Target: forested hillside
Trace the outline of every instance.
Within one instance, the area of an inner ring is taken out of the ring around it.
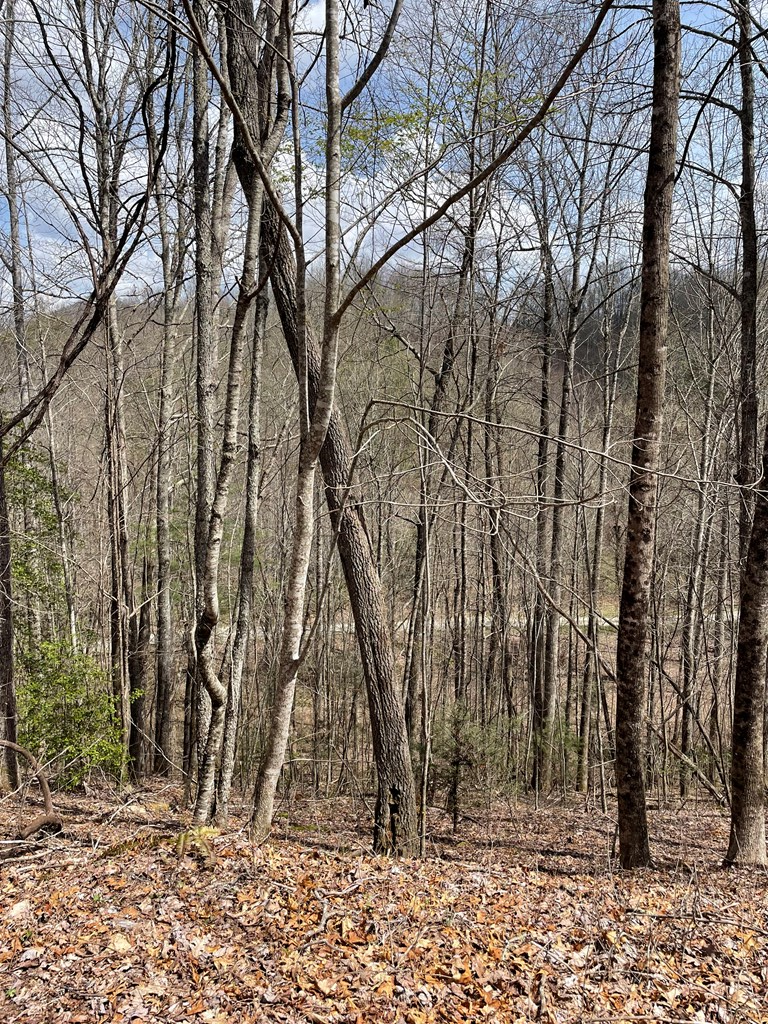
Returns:
[[[645,808],[699,799],[731,820],[730,842],[710,854],[731,864],[765,865],[764,732],[768,588],[768,451],[765,424],[766,29],[749,2],[685,4],[655,0],[652,6],[495,0],[271,3],[8,0],[3,9],[0,242],[0,735],[37,756],[56,790],[163,778],[180,787],[196,828],[225,824],[236,799],[258,841],[270,836],[279,800],[340,797],[368,809],[375,853],[428,855],[433,808],[443,808],[455,832],[466,814],[519,800],[537,807],[571,796],[618,820],[617,857],[625,868],[670,855],[649,831]],[[6,744],[3,781],[13,790],[29,763]]]

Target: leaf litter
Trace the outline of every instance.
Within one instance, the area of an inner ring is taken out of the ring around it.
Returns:
[[[723,871],[717,862],[727,838],[727,820],[717,808],[695,807],[651,812],[651,828],[659,863],[654,871],[620,872],[611,859],[614,818],[576,806],[496,806],[464,820],[455,836],[441,810],[430,811],[428,849],[425,860],[376,858],[369,853],[364,810],[348,801],[295,801],[280,815],[269,843],[252,844],[244,816],[223,830],[192,828],[190,816],[175,809],[169,789],[154,785],[112,805],[92,796],[61,807],[65,830],[20,848],[10,840],[18,829],[18,810],[7,802],[0,805],[0,834],[11,857],[0,861],[0,1020],[9,1024],[100,1024],[106,1022],[225,1024],[441,1024],[539,1022],[546,1024],[699,1021],[714,1024],[768,1023],[768,874],[757,871]]]

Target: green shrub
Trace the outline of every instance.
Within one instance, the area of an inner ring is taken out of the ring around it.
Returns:
[[[505,793],[515,788],[511,775],[510,756],[503,736],[492,726],[484,728],[478,723],[471,720],[466,709],[458,704],[449,715],[435,722],[432,739],[432,780],[436,790],[450,789],[458,768],[463,793],[478,796]]]
[[[42,642],[36,651],[20,657],[17,693],[20,742],[29,749],[46,765],[53,782],[63,788],[72,788],[80,784],[95,768],[119,776],[123,758],[119,726],[107,677],[91,656],[73,652],[66,643]]]

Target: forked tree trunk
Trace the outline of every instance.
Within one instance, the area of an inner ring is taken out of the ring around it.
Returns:
[[[368,695],[378,782],[373,845],[377,851],[418,852],[418,837],[415,792],[402,700],[395,681],[393,652],[382,591],[359,498],[350,487],[352,459],[339,411],[332,407],[319,456],[328,503],[354,617]],[[313,416],[321,388],[321,361],[319,347],[310,330],[303,327],[303,304],[297,301],[297,285],[302,283],[287,236],[280,228],[279,217],[272,204],[266,203],[262,220],[262,246],[278,311],[297,378],[306,382],[309,409]],[[264,66],[250,56],[253,36],[247,14],[238,10],[228,24],[230,81],[237,104],[248,124],[266,130],[270,116],[282,117],[279,89],[276,110],[268,110],[269,80],[264,80]],[[241,129],[236,121],[234,159],[244,190],[249,191],[256,172],[252,155],[244,142]],[[288,645],[283,649],[283,670],[286,691],[291,688],[294,667]],[[266,827],[268,798],[260,796],[257,828],[262,831]],[[283,714],[275,723],[277,734],[286,728]],[[274,765],[270,765],[269,789],[275,780]],[[283,65],[278,62],[278,76]]]
[[[676,161],[677,114],[680,72],[680,24],[678,0],[653,0],[654,57],[653,101],[643,224],[643,244],[638,376],[624,573],[620,605],[617,658],[616,769],[621,866],[628,868],[651,864],[648,834],[644,776],[643,723],[646,693],[648,613],[654,562],[656,509],[666,369],[669,304],[669,251],[673,187]]]
[[[198,789],[195,807],[195,822],[202,823],[211,818],[216,788],[216,769],[223,741],[229,688],[227,681],[219,676],[215,656],[214,639],[219,617],[219,570],[229,492],[238,446],[238,430],[243,368],[247,333],[252,324],[250,310],[254,298],[258,263],[259,225],[258,203],[251,200],[245,242],[245,251],[231,337],[221,452],[205,544],[205,557],[202,580],[202,608],[197,621],[195,637],[198,677],[207,694],[210,716],[204,744],[198,760]]]
[[[252,328],[251,373],[248,419],[248,448],[246,472],[245,509],[238,592],[238,611],[232,650],[220,774],[217,787],[216,821],[223,824],[228,820],[229,800],[235,766],[236,745],[241,699],[242,679],[251,625],[253,583],[256,551],[256,534],[261,473],[260,405],[263,346],[269,301],[266,289],[262,289],[256,301],[255,323]],[[259,280],[264,276],[260,268]]]
[[[254,801],[252,824],[257,837],[266,836],[272,824],[274,800],[288,742],[295,690],[301,658],[307,584],[314,533],[314,487],[320,452],[324,444],[333,410],[338,356],[339,321],[336,315],[340,284],[341,206],[341,124],[339,10],[336,0],[326,0],[325,80],[326,110],[325,163],[325,274],[323,330],[314,402],[310,403],[306,358],[300,360],[299,385],[299,411],[301,437],[294,509],[292,545],[285,597],[285,607],[278,676],[265,753],[259,770]],[[296,279],[297,286],[304,286],[301,270]]]
[[[403,705],[395,676],[394,657],[381,585],[365,521],[363,504],[356,488],[350,488],[352,460],[344,426],[338,410],[334,408],[320,455],[326,498],[337,539],[340,558],[352,609],[367,691],[377,776],[377,794],[374,828],[374,850],[386,853],[396,848],[413,854],[419,849],[415,789]],[[275,301],[294,367],[298,370],[299,355],[295,287],[295,265],[287,237],[280,230],[277,215],[271,208],[265,207],[262,229],[262,242],[268,262]],[[307,337],[307,374],[310,404],[314,404],[319,371],[319,354],[316,341],[308,330]]]

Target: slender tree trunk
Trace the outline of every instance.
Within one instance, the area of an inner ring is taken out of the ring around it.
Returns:
[[[338,410],[334,409],[330,419],[327,438],[320,453],[327,502],[337,539],[339,554],[352,609],[367,691],[378,782],[374,829],[374,847],[379,853],[392,850],[394,823],[398,843],[405,851],[416,852],[418,848],[416,798],[403,705],[395,675],[394,657],[381,584],[376,568],[361,497],[351,485],[352,460],[343,422]],[[295,266],[287,238],[280,232],[277,214],[267,205],[264,213],[262,235],[275,301],[294,367],[298,369],[299,334],[296,315]],[[319,374],[319,353],[312,334],[308,331],[306,353],[310,404],[314,404]],[[396,824],[391,821],[393,812],[400,816]]]
[[[163,311],[160,390],[158,405],[156,504],[157,594],[157,638],[154,769],[166,775],[172,768],[174,729],[173,715],[175,682],[174,671],[174,631],[172,601],[172,540],[171,535],[174,411],[176,402],[177,346],[179,329],[180,297],[184,279],[183,237],[186,221],[183,201],[177,202],[178,218],[175,240],[172,236],[166,192],[169,176],[163,175],[158,181],[155,191],[163,273]],[[157,141],[152,130],[149,137],[152,153],[157,152]],[[178,177],[182,177],[182,167],[177,166]]]
[[[131,683],[130,670],[135,637],[131,635],[137,627],[130,570],[126,507],[126,455],[122,397],[124,381],[122,341],[114,296],[109,300],[105,326],[107,364],[105,398],[105,447],[107,470],[107,497],[110,538],[110,623],[112,684],[121,724],[121,737],[127,766],[128,761],[131,725]]]
[[[229,811],[229,800],[235,765],[236,744],[241,700],[242,678],[251,624],[253,583],[256,549],[256,535],[261,467],[260,406],[262,358],[269,302],[267,291],[263,288],[256,299],[255,324],[252,328],[251,373],[248,418],[248,451],[247,455],[244,529],[241,550],[238,595],[238,613],[232,649],[229,685],[217,796],[216,817],[218,822],[226,822]],[[259,280],[263,275],[263,270],[259,271]]]
[[[412,605],[413,610],[409,627],[409,642],[405,668],[405,714],[410,739],[414,740],[419,719],[418,706],[424,683],[420,681],[421,655],[419,648],[424,627],[421,618],[424,606],[421,597],[427,553],[426,540],[431,525],[429,521],[430,512],[428,506],[430,495],[435,489],[431,472],[426,472],[420,480],[419,509],[417,522]],[[466,302],[469,282],[474,262],[475,236],[471,228],[465,235],[461,265],[450,323],[441,357],[440,370],[434,373],[434,387],[430,401],[426,427],[429,437],[438,437],[441,420],[457,354],[457,338]],[[443,468],[442,480],[447,477]]]
[[[21,256],[22,250],[20,215],[20,199],[17,154],[13,144],[15,130],[12,112],[12,64],[15,42],[16,17],[15,12],[15,0],[10,0],[5,13],[3,77],[3,119],[6,177],[5,191],[8,209],[8,217],[13,326],[19,389],[19,407],[24,408],[30,399],[30,376],[25,303]],[[41,637],[40,601],[32,589],[25,590],[26,623],[30,645],[39,644]],[[38,533],[36,518],[25,489],[22,495],[24,527],[26,536],[33,539]],[[23,448],[19,454],[22,467],[28,466],[28,454]]]
[[[158,423],[158,457],[156,503],[157,597],[157,660],[155,738],[155,770],[163,774],[169,773],[172,765],[174,672],[174,641],[171,590],[172,574],[171,567],[172,555],[171,532],[172,453],[171,426],[173,403],[176,328],[166,314],[164,321],[160,397]]]
[[[766,677],[766,651],[768,644],[768,492],[759,488],[755,493],[754,517],[741,586],[734,703],[731,775],[731,823],[729,844],[725,859],[725,865],[766,865],[765,790],[765,771],[763,741]],[[768,480],[768,427],[765,434],[762,467],[762,481]]]
[[[734,4],[738,26],[738,53],[742,98],[740,114],[742,179],[739,197],[739,212],[741,232],[742,266],[740,302],[741,332],[741,368],[739,406],[739,438],[737,478],[742,487],[742,499],[740,515],[740,558],[743,566],[748,546],[754,500],[752,488],[756,478],[758,447],[757,336],[758,246],[755,206],[754,74],[753,69],[754,57],[750,40],[753,32],[749,0],[740,0]]]
[[[566,361],[564,366],[556,447],[554,485],[551,518],[551,536],[549,552],[548,589],[552,599],[546,610],[546,636],[544,648],[541,729],[539,748],[539,788],[545,794],[549,792],[552,782],[558,687],[561,615],[559,610],[562,591],[564,528],[563,523],[566,467],[576,342],[575,324],[570,323],[567,340]]]
[[[195,529],[194,550],[195,580],[195,619],[198,623],[205,611],[204,583],[210,519],[215,487],[215,428],[218,354],[214,315],[214,229],[212,220],[211,169],[211,152],[209,134],[210,93],[207,63],[197,46],[193,54],[193,131],[192,144],[194,196],[195,271],[195,305],[196,397],[197,428]],[[185,729],[185,736],[192,745],[185,753],[185,763],[191,767],[195,758],[199,772],[207,740],[211,713],[209,692],[197,671],[198,641],[191,639],[194,646],[195,678],[194,688],[195,730]],[[208,24],[209,8],[208,0],[194,0],[194,10],[198,21],[203,27]]]
[[[132,682],[131,699],[131,719],[129,749],[131,775],[136,780],[144,774],[147,731],[146,713],[148,705],[147,692],[150,674],[151,613],[152,607],[151,590],[153,572],[145,554],[142,571],[141,602],[138,614],[138,627],[135,647],[131,651],[132,664],[130,673]]]
[[[692,731],[699,650],[697,623],[703,600],[702,590],[706,576],[707,548],[711,462],[712,432],[717,362],[716,357],[711,363],[705,406],[698,471],[697,499],[695,528],[687,586],[682,636],[683,679],[682,692],[681,751],[685,758],[692,758]],[[690,769],[682,759],[680,765],[680,796],[686,798],[689,786]],[[710,310],[708,329],[711,336],[711,311]]]
[[[259,242],[261,189],[257,189],[257,196],[249,196],[249,219],[246,234],[243,267],[231,335],[222,446],[205,544],[205,561],[203,569],[203,605],[196,627],[195,644],[199,679],[205,688],[210,709],[210,718],[202,754],[198,762],[198,790],[195,807],[195,821],[206,822],[212,815],[216,784],[216,769],[223,741],[229,687],[219,676],[215,661],[214,634],[219,618],[219,568],[229,490],[238,444],[238,429],[243,367],[247,332],[252,325],[250,311],[255,294]]]
[[[285,612],[278,679],[265,752],[257,780],[252,824],[257,836],[265,836],[271,827],[278,780],[284,762],[300,660],[306,589],[314,530],[314,496],[315,476],[321,450],[325,442],[333,409],[337,364],[339,324],[335,313],[339,298],[340,276],[341,100],[339,85],[339,10],[336,0],[326,0],[325,84],[326,88],[325,189],[325,281],[323,331],[315,399],[310,408],[307,361],[302,357],[299,372],[301,439],[296,490],[292,546],[285,600]]]
[[[547,209],[545,205],[539,226],[543,280],[543,307],[541,327],[541,380],[539,404],[539,424],[536,473],[536,573],[540,581],[548,579],[548,526],[550,518],[546,506],[549,484],[549,449],[551,425],[551,370],[553,339],[554,297],[552,258],[549,245]],[[532,786],[537,796],[541,789],[546,725],[545,663],[547,611],[547,604],[541,590],[536,587],[530,642],[530,665],[532,704],[532,726],[534,750]]]
[[[608,458],[611,442],[621,346],[629,321],[629,314],[616,342],[609,354],[613,306],[611,305],[606,315],[604,323],[604,335],[606,339],[606,378],[603,391],[603,422],[600,452],[598,491],[601,499],[596,509],[591,563],[588,567],[590,597],[588,634],[592,648],[585,660],[579,733],[579,750],[577,766],[577,791],[586,793],[588,789],[591,742],[592,720],[595,709],[595,679],[600,675],[599,650],[599,625],[598,620],[601,591],[605,520],[605,504],[601,497],[606,493],[608,473]]]
[[[653,0],[654,57],[653,101],[643,224],[643,246],[637,396],[623,583],[620,603],[617,666],[616,767],[618,801],[620,862],[625,869],[651,863],[646,812],[643,740],[643,722],[646,694],[648,611],[653,572],[657,483],[662,433],[669,309],[669,250],[673,188],[676,162],[677,113],[680,71],[680,23],[678,0]]]
[[[491,694],[495,679],[499,677],[499,693],[509,698],[509,621],[508,596],[503,547],[500,534],[500,510],[494,507],[490,513],[490,535],[489,539],[491,580],[491,626],[485,672],[485,689],[487,694]],[[494,428],[500,421],[497,405],[497,394],[500,370],[500,342],[495,321],[495,307],[491,306],[490,316],[488,365],[485,389],[485,425],[483,434],[486,486],[488,490],[490,501],[498,497],[502,476],[502,464],[500,431]],[[500,263],[497,268],[497,284],[502,280],[502,268]],[[511,718],[511,701],[508,699],[508,712]]]
[[[13,640],[13,608],[11,566],[11,535],[6,490],[6,470],[3,454],[2,438],[0,438],[0,738],[15,744],[17,740],[17,717],[14,677]],[[10,747],[4,747],[5,768],[9,785],[15,790],[19,784],[19,774],[15,751]]]
[[[48,446],[51,492],[57,523],[57,535],[61,562],[65,601],[67,609],[67,625],[69,642],[72,652],[76,653],[79,647],[75,598],[75,585],[72,556],[68,531],[67,514],[62,500],[57,453],[57,443],[50,406],[46,412],[46,425],[48,436]],[[42,360],[45,367],[45,350],[43,345],[42,350]]]

